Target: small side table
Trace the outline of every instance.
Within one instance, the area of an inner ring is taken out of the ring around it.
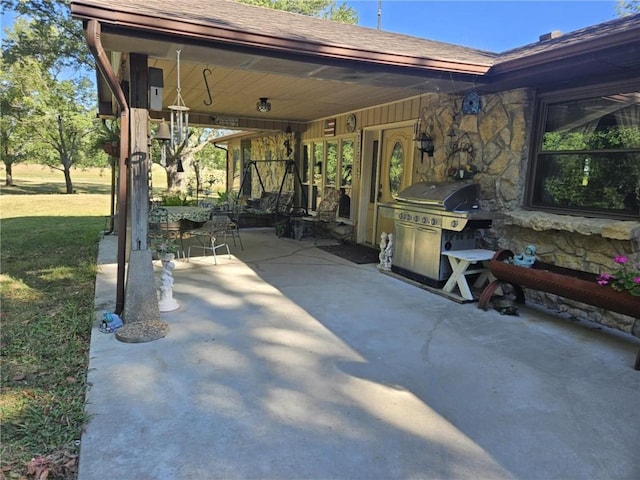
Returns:
[[[482,264],[477,268],[469,269],[470,266],[478,262],[485,262],[491,260],[496,252],[483,249],[470,249],[466,250],[459,250],[441,251],[442,255],[446,255],[452,268],[452,274],[444,286],[443,291],[451,293],[456,285],[457,285],[461,295],[464,299],[473,301],[474,299],[469,285],[466,278],[467,275],[480,273],[480,275],[474,284],[474,287],[480,287],[491,279],[491,274],[487,265]]]

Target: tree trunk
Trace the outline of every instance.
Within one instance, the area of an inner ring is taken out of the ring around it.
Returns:
[[[66,189],[66,193],[69,194],[75,193],[73,189],[73,187],[69,168],[65,167],[64,169],[64,173]]]
[[[171,165],[171,166],[166,167],[167,181],[167,189],[171,191],[174,190],[182,190],[183,186],[183,180],[184,174],[177,171],[175,166]]]
[[[12,171],[12,163],[5,163],[6,176],[5,179],[5,186],[13,186]]]

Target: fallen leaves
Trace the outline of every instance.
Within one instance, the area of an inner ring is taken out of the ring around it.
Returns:
[[[77,470],[78,456],[67,451],[63,451],[48,455],[35,457],[27,463],[27,478],[30,480],[47,480],[50,474],[54,478],[75,478]]]

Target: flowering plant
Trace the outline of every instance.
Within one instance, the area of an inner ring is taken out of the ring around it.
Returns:
[[[166,253],[170,253],[177,254],[178,252],[178,248],[176,244],[174,239],[170,238],[156,238],[152,243],[153,248],[161,255]]]
[[[614,290],[623,292],[625,291],[635,296],[640,296],[640,262],[632,265],[626,256],[618,255],[612,260],[616,263],[617,270],[612,273],[604,273],[600,274],[597,280],[598,284],[603,285],[610,285]]]

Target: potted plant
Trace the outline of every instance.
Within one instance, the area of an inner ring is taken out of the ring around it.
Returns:
[[[98,127],[96,141],[96,145],[103,149],[106,153],[112,157],[119,157],[120,153],[120,126],[117,119],[103,119]]]
[[[152,248],[155,250],[157,257],[163,261],[169,261],[173,260],[179,251],[178,247],[174,238],[165,237],[161,237],[153,240],[152,244]]]
[[[616,268],[613,273],[603,273],[598,276],[597,283],[604,286],[609,286],[614,290],[621,292],[627,292],[631,295],[636,296],[640,296],[640,262],[633,264],[629,261],[628,257],[621,255],[616,255],[613,260]]]
[[[640,268],[637,264],[633,267],[624,256],[614,258],[619,270],[612,274],[598,274],[567,268],[544,262],[537,261],[528,268],[515,265],[510,261],[515,255],[509,250],[498,250],[489,264],[490,271],[497,280],[486,287],[482,294],[479,308],[486,309],[488,301],[500,282],[508,283],[513,286],[516,294],[516,302],[524,303],[523,287],[551,293],[604,309],[638,318],[640,314]]]

